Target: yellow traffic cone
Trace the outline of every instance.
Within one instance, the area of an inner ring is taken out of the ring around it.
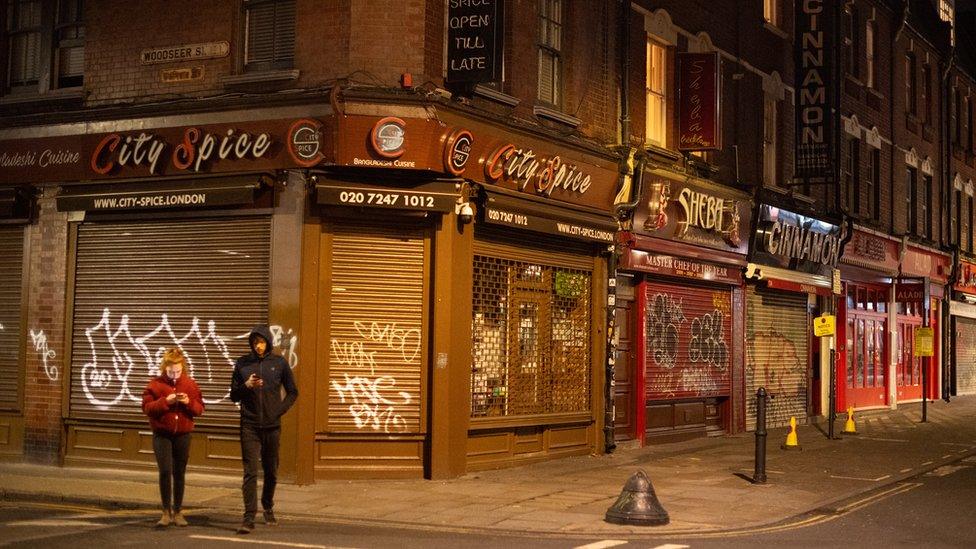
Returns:
[[[849,406],[847,410],[847,418],[843,432],[843,434],[848,435],[857,435],[855,422],[853,416],[853,406]]]
[[[798,438],[796,428],[796,421],[795,417],[791,416],[790,423],[790,429],[785,442],[781,447],[783,450],[800,450],[801,448],[798,442]]]

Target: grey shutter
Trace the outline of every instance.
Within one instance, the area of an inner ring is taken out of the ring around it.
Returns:
[[[188,356],[190,373],[199,384],[208,408],[196,425],[236,425],[239,415],[238,409],[229,399],[229,384],[235,358],[248,351],[247,334],[254,324],[267,322],[268,310],[270,246],[270,217],[264,216],[202,220],[85,223],[78,226],[71,342],[71,379],[69,414],[71,418],[146,421],[141,410],[141,393],[150,378],[158,374],[158,358],[166,348],[180,345]]]
[[[21,324],[22,304],[22,281],[24,234],[23,225],[13,227],[0,227],[0,293],[0,358],[0,410],[13,410],[19,408],[20,400],[19,388],[21,356],[20,340],[23,328]]]

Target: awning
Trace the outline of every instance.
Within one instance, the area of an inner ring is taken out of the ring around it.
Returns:
[[[454,211],[460,195],[461,180],[438,180],[412,184],[392,182],[388,185],[378,185],[356,181],[348,181],[330,178],[317,180],[315,187],[317,204],[328,206],[346,206],[400,210],[425,211],[445,213]]]
[[[493,190],[486,190],[482,218],[485,223],[529,230],[588,241],[604,243],[613,243],[617,225],[610,216],[562,206],[551,201],[544,202],[533,197],[504,194]]]
[[[781,290],[812,294],[828,297],[841,294],[839,271],[835,270],[832,278],[752,263],[748,263],[746,270],[746,278],[754,279],[765,282],[768,287]]]
[[[253,174],[245,176],[201,178],[90,185],[65,188],[56,198],[58,211],[79,211],[104,212],[215,207],[251,204],[255,201],[257,191],[262,187],[260,174]]]

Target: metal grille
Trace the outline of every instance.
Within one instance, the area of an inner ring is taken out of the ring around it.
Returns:
[[[956,331],[955,345],[956,359],[956,384],[957,394],[976,394],[976,321],[966,318],[954,316]]]
[[[271,221],[266,215],[234,219],[85,223],[78,226],[73,315],[69,414],[74,418],[145,422],[141,409],[141,394],[149,379],[158,374],[158,359],[167,347],[180,346],[187,355],[189,372],[200,386],[207,409],[196,425],[237,425],[239,418],[238,407],[229,400],[230,379],[235,359],[248,351],[247,336],[254,324],[267,322],[268,307]]]
[[[810,323],[808,318],[806,294],[778,292],[757,290],[753,285],[747,288],[747,308],[746,414],[747,430],[755,430],[756,408],[755,395],[758,388],[763,385],[774,398],[767,405],[767,427],[787,425],[792,415],[802,424],[806,421],[808,377]]]
[[[22,297],[22,265],[24,241],[24,229],[21,225],[13,227],[0,227],[0,255],[3,259],[0,263],[0,354],[3,358],[0,362],[0,410],[10,410],[19,408],[20,353]],[[43,339],[38,339],[39,354],[46,353],[47,349],[41,346]]]
[[[590,292],[591,271],[563,268],[477,254],[474,259],[472,406],[472,417],[491,417],[588,411],[590,404],[590,329],[591,325]]]

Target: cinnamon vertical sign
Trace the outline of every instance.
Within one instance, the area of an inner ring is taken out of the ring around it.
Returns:
[[[678,84],[679,102],[679,133],[678,150],[690,151],[721,149],[720,112],[720,96],[719,61],[718,52],[702,53],[684,53],[677,53],[679,64]]]

